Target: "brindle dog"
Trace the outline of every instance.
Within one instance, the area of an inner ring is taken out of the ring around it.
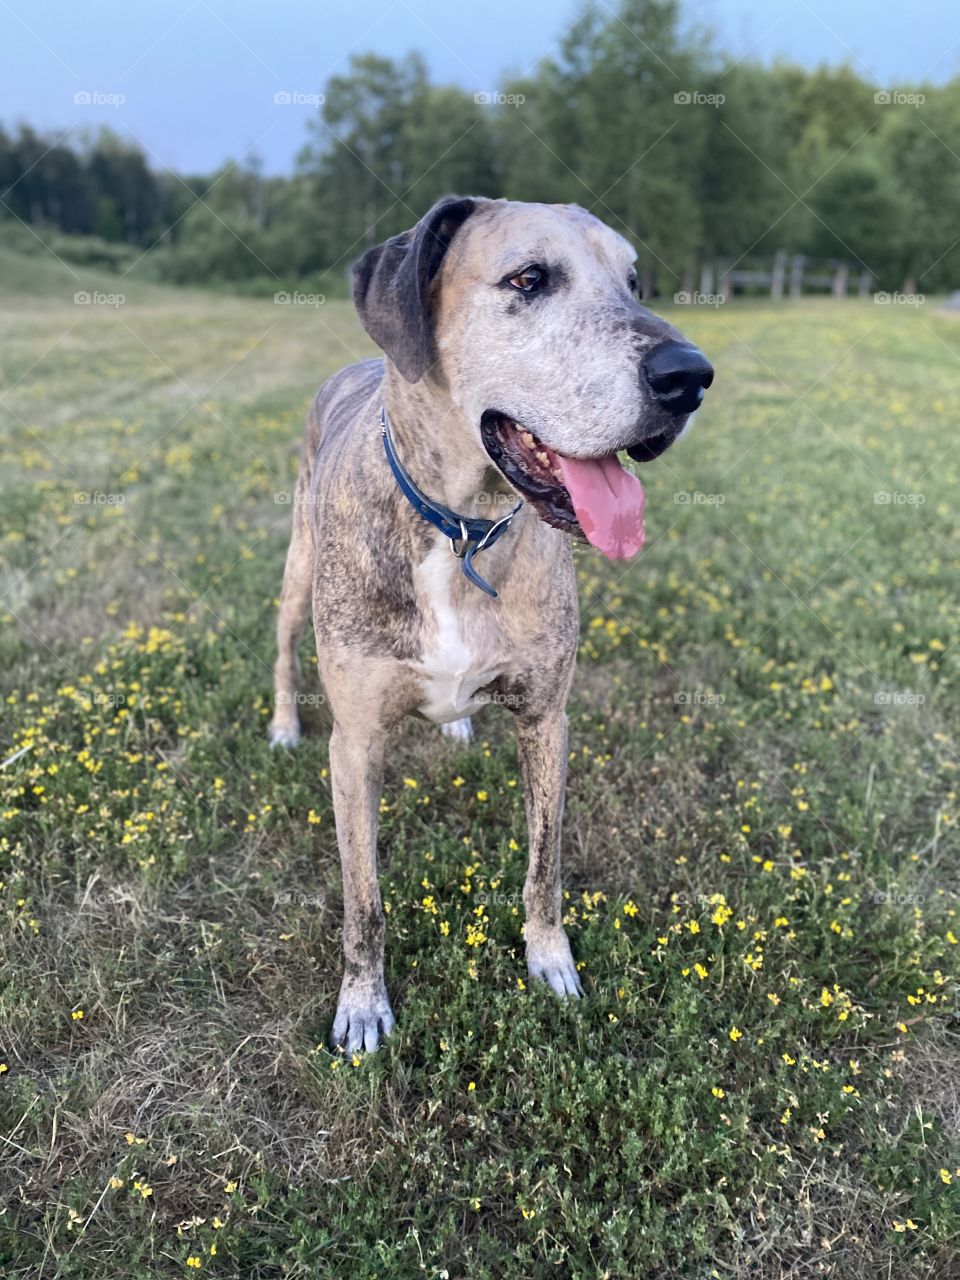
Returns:
[[[349,1050],[373,1050],[394,1024],[383,973],[385,927],[377,876],[377,825],[386,734],[406,714],[418,714],[468,737],[471,712],[492,701],[513,712],[526,802],[530,860],[523,893],[528,971],[564,997],[583,993],[561,918],[560,839],[567,757],[566,705],[578,641],[578,607],[570,537],[586,538],[613,559],[633,555],[643,542],[643,491],[635,475],[620,467],[618,450],[646,462],[674,443],[713,377],[709,363],[676,329],[638,303],[633,250],[620,235],[579,207],[451,197],[437,203],[416,227],[365,253],[354,269],[354,300],[364,328],[386,355],[346,367],[323,384],[308,417],[279,613],[272,745],[297,743],[297,647],[312,602],[319,672],[334,721],[330,745],[331,775],[343,880],[345,970],[331,1039]],[[451,540],[412,505],[387,461],[380,412],[397,459],[421,492],[463,518],[501,519],[520,506],[494,544],[475,550],[482,587],[463,573],[464,539]]]

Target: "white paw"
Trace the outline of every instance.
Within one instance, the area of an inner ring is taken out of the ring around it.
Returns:
[[[584,994],[567,938],[561,928],[546,934],[542,938],[527,939],[527,958],[529,975],[534,979],[546,982],[558,996],[578,998]]]
[[[277,747],[292,748],[299,743],[301,735],[299,724],[295,722],[293,725],[280,726],[272,723],[268,730],[268,740],[271,750]]]
[[[341,989],[336,1015],[330,1037],[331,1047],[335,1049],[339,1047],[350,1053],[363,1051],[372,1052],[377,1049],[381,1039],[389,1035],[395,1024],[389,1000],[384,987],[380,985],[373,988],[356,986],[348,987],[345,982]]]
[[[472,741],[472,722],[471,717],[467,716],[459,719],[441,724],[441,731],[443,735],[455,741],[466,743]]]

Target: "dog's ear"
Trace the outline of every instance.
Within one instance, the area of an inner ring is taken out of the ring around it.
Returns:
[[[445,197],[436,203],[415,227],[366,252],[353,268],[353,299],[364,329],[392,361],[408,382],[415,383],[421,379],[436,358],[430,299],[430,287],[457,231],[482,201],[473,197]]]

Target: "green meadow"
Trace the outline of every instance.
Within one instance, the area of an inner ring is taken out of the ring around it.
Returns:
[[[531,1278],[946,1278],[960,1274],[958,799],[960,536],[956,410],[960,321],[937,308],[849,300],[663,307],[716,364],[717,382],[688,437],[646,469],[648,547],[627,566],[578,550],[583,639],[573,694],[564,850],[566,921],[587,997],[570,1006],[526,982],[521,929],[526,835],[509,712],[489,707],[466,748],[411,720],[390,744],[381,831],[388,983],[399,1027],[382,1052],[352,1059],[325,1048],[339,984],[340,891],[322,700],[305,639],[305,741],[294,754],[267,750],[273,634],[304,409],[323,378],[372,349],[347,301],[285,304],[165,289],[8,254],[0,257],[0,477],[0,1275],[21,1280],[181,1277]]]

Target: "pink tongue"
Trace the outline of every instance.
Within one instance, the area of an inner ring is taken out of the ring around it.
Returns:
[[[610,559],[626,559],[637,553],[644,544],[644,492],[638,477],[624,469],[615,453],[602,458],[583,460],[557,455],[567,489],[570,494],[579,523],[589,541]]]

